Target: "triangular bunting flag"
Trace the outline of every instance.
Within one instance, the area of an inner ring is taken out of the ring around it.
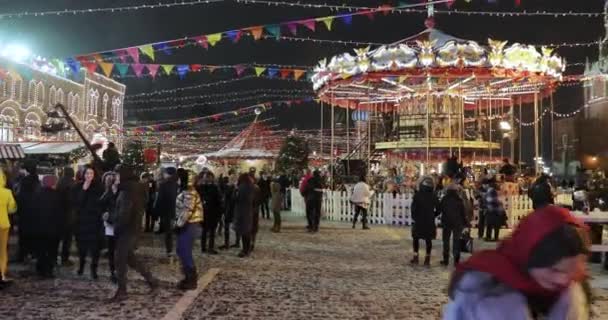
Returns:
[[[158,72],[160,65],[158,64],[148,64],[146,65],[148,72],[152,78],[155,78]]]
[[[314,32],[316,28],[316,21],[311,19],[309,20],[305,20],[299,21],[300,24],[304,26],[310,30]]]
[[[95,54],[92,56],[96,63],[99,63],[104,61],[102,55],[100,54]]]
[[[373,21],[375,17],[374,14],[374,12],[370,10],[365,10],[367,11],[363,11],[363,15],[364,15],[369,18],[369,19]]]
[[[248,29],[255,40],[260,40],[263,34],[263,27],[261,26],[255,26],[257,27],[252,27]]]
[[[213,46],[222,39],[222,33],[217,33],[213,34],[207,35],[207,40],[210,45]]]
[[[399,76],[398,79],[398,83],[401,83],[405,81],[408,77],[409,76]]]
[[[167,43],[159,43],[161,44],[157,44],[153,45],[154,50],[157,51],[161,51],[165,54],[167,55],[171,55],[172,54],[172,50],[171,49],[168,45]]]
[[[280,72],[281,78],[284,79],[288,78],[292,71],[291,69],[281,69]]]
[[[180,79],[184,79],[186,74],[188,73],[189,69],[189,65],[178,65],[177,68],[177,72]]]
[[[177,39],[179,40],[174,40],[169,42],[168,45],[172,47],[181,48],[183,48],[185,45],[186,41],[183,39]]]
[[[126,62],[128,55],[127,51],[125,50],[117,50],[119,51],[115,51],[116,56],[119,58],[122,63],[126,63]]]
[[[52,58],[51,63],[58,71],[61,75],[64,75],[66,70],[64,69],[66,68],[65,63],[61,60],[57,59],[53,59]],[[1,69],[0,71],[0,78],[1,76]]]
[[[204,35],[200,36],[198,36],[193,38],[196,43],[206,49],[208,49],[208,44],[207,37]]]
[[[79,70],[80,70],[81,64],[76,60],[72,58],[68,58],[66,61],[66,63],[70,69],[70,71],[74,74],[78,74]]]
[[[114,67],[114,65],[113,63],[109,63],[101,62],[99,65],[106,76],[106,77],[110,77],[111,74]]]
[[[131,66],[136,76],[136,77],[140,78],[142,74],[143,70],[145,66],[144,64],[132,64]]]
[[[237,75],[237,76],[241,76],[241,74],[245,71],[246,67],[243,65],[238,65],[234,66],[234,69]]]
[[[176,65],[161,65],[162,68],[166,75],[170,75],[175,66]]]
[[[353,17],[352,15],[343,15],[345,16],[341,16],[341,18],[344,23],[344,24],[349,26],[352,25],[352,21]]]
[[[291,34],[295,36],[297,33],[297,24],[295,23],[288,23],[287,26]]]
[[[295,80],[299,80],[305,72],[305,70],[297,69],[295,69],[293,70],[294,74],[294,78]]]
[[[278,69],[274,68],[268,68],[267,71],[268,71],[267,74],[269,78],[273,78],[276,77],[279,71]]]
[[[200,72],[202,68],[202,65],[200,64],[194,64],[190,65],[190,70],[193,72]]]
[[[319,18],[318,21],[323,22],[329,31],[331,31],[333,21],[334,17],[333,16],[329,16],[327,17]]]
[[[89,63],[89,57],[87,56],[76,56],[75,59],[80,62],[81,65],[83,65],[87,63],[88,61]]]
[[[255,72],[257,74],[255,75],[259,77],[266,69],[265,67],[255,67]]]
[[[130,47],[132,48],[127,48],[126,50],[129,55],[133,60],[134,63],[139,63],[139,49],[136,47]]]
[[[281,34],[280,25],[268,25],[266,26],[265,27],[266,31],[276,38],[279,39]]]
[[[115,64],[115,67],[118,72],[119,73],[121,77],[123,77],[127,74],[129,66],[128,64]]]
[[[237,43],[240,39],[242,35],[242,31],[240,30],[232,30],[234,31],[230,31],[226,32],[226,35],[234,42],[232,43]]]
[[[87,62],[82,64],[88,71],[90,73],[95,73],[95,72],[97,68],[97,63],[93,62]]]
[[[144,54],[150,58],[153,62],[155,59],[155,52],[153,47],[151,46],[153,45],[143,45],[145,46],[140,46],[139,48],[143,54]]]

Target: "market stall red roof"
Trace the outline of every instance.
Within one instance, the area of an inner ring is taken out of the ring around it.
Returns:
[[[206,154],[204,155],[210,160],[233,159],[270,159],[276,157],[280,148],[283,138],[276,135],[265,125],[260,122],[254,121],[251,125],[244,130],[218,151]]]

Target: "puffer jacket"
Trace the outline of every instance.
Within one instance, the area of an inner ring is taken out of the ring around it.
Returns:
[[[468,271],[458,281],[450,294],[451,298],[444,310],[443,320],[483,320],[487,319],[498,320],[528,320],[537,319],[532,316],[533,312],[537,308],[529,303],[527,298],[522,294],[500,283],[489,274],[475,271]],[[557,302],[551,306],[542,319],[551,320],[589,320],[589,303],[581,283],[575,283],[562,293]]]
[[[191,187],[181,192],[177,197],[176,202],[176,211],[175,226],[179,228],[183,226],[188,223],[201,223],[203,220],[203,208],[201,199],[198,193],[194,188]]]
[[[0,170],[0,229],[6,229],[10,228],[10,223],[8,215],[13,213],[17,210],[17,206],[11,190],[6,187],[6,178],[3,172]]]

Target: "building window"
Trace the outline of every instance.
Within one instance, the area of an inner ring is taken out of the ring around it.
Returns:
[[[23,82],[21,78],[18,78],[14,80],[13,87],[13,99],[19,101],[21,101],[23,97],[22,98],[23,88]]]
[[[15,129],[14,121],[8,117],[2,116],[2,119],[0,119],[0,141],[5,142],[10,142],[14,141],[14,137],[15,137],[14,133]]]
[[[60,88],[59,88],[56,93],[55,99],[55,103],[65,104],[64,103],[64,94],[62,89]]]
[[[116,97],[114,97],[112,103],[112,121],[117,122],[119,122],[119,113],[121,102],[120,98]]]
[[[56,90],[55,86],[53,86],[50,88],[49,95],[49,107],[53,107],[55,105],[56,101]]]
[[[12,89],[13,83],[12,78],[10,74],[7,74],[3,81],[2,82],[2,93],[1,91],[2,96],[6,98],[10,98],[12,94]]]
[[[45,88],[43,83],[41,82],[40,82],[36,85],[35,96],[36,105],[41,107],[44,106],[45,96]]]
[[[103,109],[102,111],[103,115],[103,119],[107,119],[108,113],[108,105],[109,97],[106,92],[105,94],[104,92],[103,101]]]
[[[29,82],[28,91],[28,103],[29,105],[33,105],[35,104],[36,94],[35,96],[36,86],[34,80],[32,80]]]
[[[79,110],[79,95],[77,94],[73,96],[72,103],[72,113],[76,115],[78,114]]]

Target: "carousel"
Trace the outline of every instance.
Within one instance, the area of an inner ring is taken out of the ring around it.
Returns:
[[[451,156],[456,156],[466,164],[485,164],[496,163],[507,153],[513,162],[522,160],[515,157],[515,147],[521,128],[517,129],[515,114],[522,115],[522,108],[534,107],[534,118],[539,120],[539,106],[545,101],[552,101],[552,95],[566,66],[564,60],[553,53],[553,49],[490,39],[485,45],[452,36],[435,28],[432,6],[429,6],[429,16],[425,23],[426,29],[420,33],[395,43],[374,48],[355,49],[353,53],[344,53],[320,61],[311,79],[319,100],[331,108],[332,119],[335,107],[344,108],[351,113],[364,112],[383,125],[372,125],[372,121],[368,121],[370,137],[374,139],[370,152],[382,152],[384,157],[397,156],[415,166],[420,174],[430,171]],[[540,159],[538,120],[535,129],[535,160]],[[541,168],[542,161],[535,161],[537,173]],[[380,134],[372,132],[372,128],[384,128]]]

